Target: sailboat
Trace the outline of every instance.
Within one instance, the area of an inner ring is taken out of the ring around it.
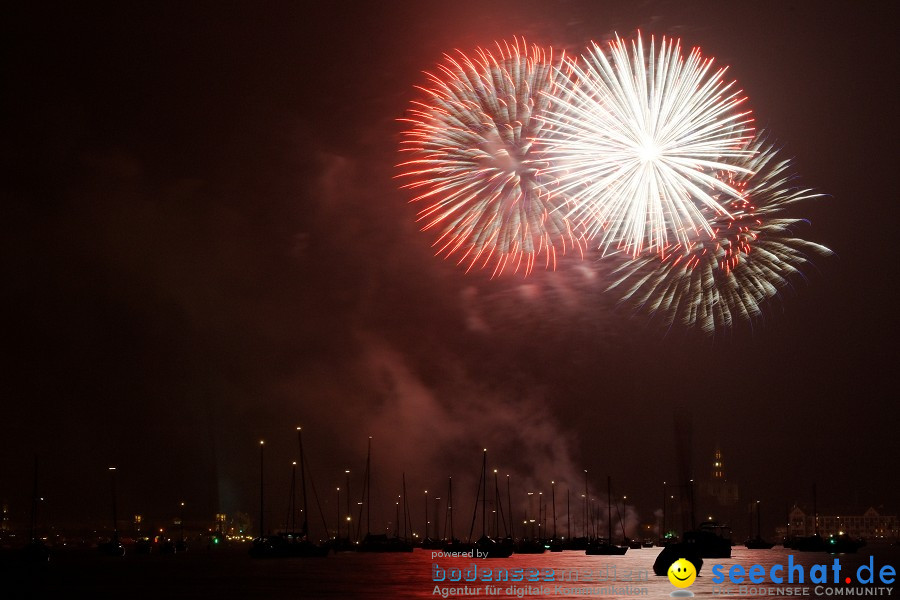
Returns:
[[[319,545],[315,544],[309,540],[307,491],[306,484],[305,469],[306,463],[302,440],[302,428],[297,426],[298,444],[299,448],[302,498],[303,503],[302,514],[301,530],[290,539],[289,550],[290,556],[299,557],[323,557],[328,555],[330,548],[326,545]]]
[[[265,536],[263,522],[262,447],[261,441],[261,477],[260,496],[261,513],[260,517],[261,527],[261,536],[254,540],[249,553],[254,558],[324,557],[326,557],[331,549],[327,545],[316,545],[308,539],[308,508],[305,473],[305,458],[303,448],[301,427],[297,427],[298,440],[300,456],[302,498],[303,502],[301,528],[299,532],[291,531],[276,535]],[[293,487],[294,483],[292,475],[292,492],[289,504],[293,514]]]
[[[622,511],[619,513],[618,503],[616,506],[617,512],[619,517],[620,525],[622,531],[623,543],[625,545],[630,549],[641,549],[643,546],[642,542],[637,540],[628,538],[624,525],[624,519],[626,512],[626,498],[623,497]]]
[[[818,522],[817,501],[816,484],[813,484],[813,502],[814,524],[814,533],[810,536],[799,536],[793,537],[785,542],[784,547],[799,551],[821,552],[826,550],[826,544],[824,539],[819,535]]]
[[[730,558],[732,543],[731,539],[732,531],[729,526],[712,521],[702,522],[697,529],[685,532],[683,536],[685,544],[695,547],[702,558]]]
[[[744,542],[747,549],[763,549],[767,550],[774,547],[774,543],[768,542],[761,537],[760,514],[760,503],[758,500],[755,505],[757,520],[757,530],[755,538],[749,538]]]
[[[453,515],[453,508],[452,477],[448,477],[448,496],[447,509],[445,521],[445,532],[444,543],[441,548],[443,552],[467,552],[472,550],[472,545],[461,542],[454,534]],[[449,521],[449,537],[447,534],[448,526]]]
[[[119,538],[119,534],[117,526],[117,510],[116,487],[116,481],[115,477],[116,471],[116,467],[109,467],[109,471],[111,475],[112,505],[113,527],[113,534],[110,540],[98,545],[98,549],[104,554],[110,556],[116,556],[120,557],[125,555],[125,548]]]
[[[34,477],[31,514],[30,523],[30,532],[29,541],[22,550],[21,555],[23,559],[29,562],[46,562],[50,560],[50,549],[36,533],[37,527],[38,485],[38,457],[35,455],[34,470]]]
[[[428,493],[426,489],[425,494],[425,535],[420,546],[424,549],[433,550],[439,550],[443,545],[443,541],[439,539],[437,521],[437,510],[440,498],[435,498],[435,518],[434,537],[429,536],[429,527],[430,523],[428,517]]]
[[[551,481],[551,496],[553,519],[553,533],[551,538],[546,545],[551,552],[560,552],[564,549],[564,545],[557,535],[557,515],[555,497],[555,481]]]
[[[485,449],[483,453],[483,462],[480,485],[481,489],[482,521],[482,535],[475,544],[475,548],[480,552],[480,556],[484,558],[507,558],[511,556],[513,550],[510,545],[501,543],[498,539],[487,536],[486,531],[486,458],[487,450]],[[496,476],[495,478],[495,498],[499,498],[499,492],[496,487]],[[499,511],[497,517],[499,523]],[[496,536],[499,537],[499,531]]]
[[[369,436],[364,488],[364,494],[366,509],[366,523],[367,531],[366,535],[357,548],[359,552],[413,552],[413,545],[406,540],[399,537],[399,525],[400,521],[399,502],[397,504],[397,517],[394,537],[390,538],[385,534],[374,534],[369,530],[370,524],[371,462],[371,438]],[[404,477],[404,527],[406,522],[405,483],[405,474]]]
[[[571,516],[569,490],[567,490],[567,507],[568,536],[565,545],[565,549],[570,550],[586,550],[591,544],[591,538],[589,530],[588,505],[589,501],[588,478],[588,472],[585,468],[584,473],[584,480],[583,509],[581,515],[583,517],[582,528],[582,536],[577,536],[577,525],[576,528],[576,534],[574,538],[571,529]]]
[[[531,504],[534,494],[531,492],[528,493],[529,500],[529,504],[526,522],[531,524],[531,533],[530,537],[524,527],[522,538],[515,546],[515,553],[520,554],[542,554],[547,551],[544,543],[535,535],[534,528],[533,510]],[[540,524],[540,519],[537,520]]]
[[[351,514],[350,471],[345,469],[344,473],[346,477],[345,491],[346,495],[346,512],[343,516],[343,519],[339,513],[338,520],[338,525],[336,529],[336,535],[331,545],[334,552],[348,552],[356,550],[356,546],[352,541],[352,523]],[[346,537],[341,537],[341,523],[346,521]],[[340,488],[338,488],[338,504],[340,504]]]
[[[607,521],[608,529],[608,536],[605,540],[598,539],[590,543],[585,552],[586,555],[623,555],[628,551],[628,546],[621,546],[613,544],[611,532],[612,528],[611,509],[611,477],[607,476],[608,490],[608,517]]]

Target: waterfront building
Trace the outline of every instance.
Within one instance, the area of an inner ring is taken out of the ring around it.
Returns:
[[[870,507],[861,514],[846,513],[836,514],[818,514],[818,531],[820,536],[827,537],[834,535],[846,534],[854,538],[862,538],[868,540],[893,540],[898,538],[898,519],[896,515],[882,515],[874,507]],[[781,528],[787,536],[793,537],[814,535],[816,529],[816,516],[811,512],[807,512],[795,505],[789,515],[789,527],[787,531]]]

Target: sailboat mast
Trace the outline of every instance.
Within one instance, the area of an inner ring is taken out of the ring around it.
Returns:
[[[499,539],[499,528],[502,512],[502,504],[499,492],[498,474],[496,469],[494,469],[495,489],[495,496],[494,500],[495,504],[495,539]],[[504,529],[506,528],[504,519]]]
[[[608,483],[608,543],[612,544],[611,531],[611,477],[609,476],[607,477]]]
[[[289,529],[292,535],[296,535],[296,460],[292,464],[291,481],[289,497],[289,503],[287,520],[285,525],[285,529]]]
[[[585,482],[584,505],[584,519],[583,534],[586,539],[588,536],[588,472],[585,468],[584,472],[585,474]]]
[[[403,537],[405,542],[408,538],[407,537],[407,517],[408,513],[407,506],[407,495],[405,477],[405,471],[402,474],[403,512]]]
[[[260,439],[260,538],[265,537],[264,518],[264,441]]]
[[[817,498],[816,489],[816,485],[814,482],[813,487],[813,496],[814,518],[814,532],[817,537],[819,533],[818,526]]]
[[[546,504],[543,500],[542,492],[538,492],[539,513],[538,516],[538,539],[540,540],[544,539],[546,530],[546,522],[547,518],[546,513]]]
[[[760,505],[760,501],[756,501],[757,523],[757,538],[760,539],[761,537],[761,528]]]
[[[38,498],[38,457],[36,453],[34,461],[34,475],[31,514],[30,525],[30,540],[33,544],[36,540],[36,517]]]
[[[509,533],[510,537],[514,539],[513,518],[513,511],[511,503],[510,478],[509,473],[507,476],[507,497],[508,495],[507,503],[509,514]]]
[[[302,510],[303,515],[301,523],[302,527],[301,532],[301,536],[304,537],[308,536],[307,495],[305,477],[305,461],[303,449],[301,427],[297,427],[298,438],[300,457],[301,484],[303,505]]]
[[[450,543],[453,543],[454,538],[453,515],[452,482],[452,476],[448,478],[448,507],[450,530],[450,538],[449,536]]]
[[[667,522],[667,490],[666,483],[664,480],[663,486],[662,522],[659,533],[659,545],[662,545],[662,543],[665,539],[665,535]]]
[[[484,448],[483,455],[482,480],[482,537],[486,536],[486,456],[487,450]]]
[[[347,540],[349,544],[351,536],[351,507],[350,502],[351,502],[350,479],[350,473],[349,469],[345,469],[346,483],[347,509],[347,514],[346,518],[347,522]]]
[[[372,438],[370,435],[368,439],[368,444],[366,468],[366,512],[366,520],[367,536],[370,532],[370,491],[371,485],[370,481],[371,477],[371,442]]]
[[[557,538],[557,516],[555,502],[555,481],[551,481],[552,506],[553,514],[553,539],[556,540]]]

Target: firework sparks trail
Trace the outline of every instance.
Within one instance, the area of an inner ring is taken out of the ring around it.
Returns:
[[[567,71],[564,55],[554,60],[552,52],[517,39],[512,43],[496,43],[496,50],[478,49],[472,58],[457,50],[456,56],[447,55],[437,74],[427,74],[430,86],[420,88],[427,100],[413,102],[405,121],[410,127],[404,132],[401,150],[412,157],[399,165],[407,182],[403,186],[419,194],[412,201],[428,203],[417,215],[424,229],[439,232],[434,245],[438,254],[447,257],[454,255],[469,268],[492,265],[496,276],[508,268],[528,274],[541,260],[546,268],[555,268],[558,255],[572,250],[583,252],[584,240],[558,208],[563,194],[550,195],[543,169],[546,165],[534,154],[533,141],[543,127],[539,115],[549,106],[550,94]]]
[[[645,250],[660,250],[678,243],[686,244],[700,232],[713,236],[706,212],[728,215],[727,201],[741,196],[719,173],[748,173],[734,161],[751,155],[746,147],[753,136],[750,112],[740,108],[746,99],[733,83],[724,82],[725,67],[713,71],[713,61],[694,48],[685,59],[679,42],[664,38],[658,45],[652,36],[647,52],[640,34],[630,44],[617,36],[609,45],[609,55],[595,42],[583,57],[584,66],[568,60],[569,75],[560,82],[564,89],[555,91],[537,144],[551,162],[544,174],[556,177],[559,183],[552,193],[566,195],[566,216],[585,229],[589,237],[599,239],[599,246],[605,253],[611,246],[637,256]]]
[[[637,310],[661,319],[664,326],[670,327],[677,321],[688,327],[698,327],[708,335],[731,328],[737,319],[752,322],[763,316],[763,309],[798,277],[802,277],[801,268],[808,264],[811,256],[829,256],[833,253],[824,246],[795,237],[793,231],[804,220],[776,217],[783,209],[800,201],[821,196],[808,189],[792,187],[789,161],[777,158],[777,149],[758,138],[751,146],[753,155],[743,161],[744,169],[736,174],[728,170],[718,174],[743,193],[740,198],[727,200],[731,216],[713,213],[707,219],[714,236],[712,240],[701,234],[695,240],[665,248],[662,253],[648,253],[624,264],[615,272],[616,280],[608,287],[625,289],[621,300],[630,304]]]

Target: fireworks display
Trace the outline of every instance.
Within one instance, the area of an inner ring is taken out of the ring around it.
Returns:
[[[471,267],[493,265],[495,275],[508,268],[529,273],[540,259],[546,267],[555,268],[558,253],[583,249],[583,243],[558,207],[546,186],[548,179],[541,174],[542,162],[534,156],[533,143],[543,124],[538,117],[549,104],[549,93],[566,73],[564,56],[554,60],[551,52],[516,40],[513,44],[497,43],[495,50],[478,49],[474,58],[457,51],[457,56],[446,55],[438,74],[428,74],[429,88],[420,88],[426,95],[426,101],[414,102],[406,121],[411,127],[404,133],[403,150],[413,156],[401,164],[406,187],[418,193],[414,200],[428,205],[418,213],[424,230],[435,230],[439,233],[435,245],[438,254],[459,256],[458,261]]]
[[[745,146],[753,136],[748,112],[739,110],[744,97],[723,79],[725,68],[713,70],[713,62],[695,49],[685,59],[678,42],[663,38],[658,46],[652,37],[647,51],[640,36],[630,44],[617,37],[609,46],[609,56],[595,43],[584,56],[584,67],[572,63],[573,76],[564,81],[565,89],[556,94],[540,143],[553,165],[546,172],[560,178],[559,192],[571,195],[569,212],[606,251],[611,245],[635,256],[646,250],[660,250],[673,243],[686,243],[699,231],[711,232],[701,208],[726,214],[723,199],[741,197],[717,172],[742,170],[734,161],[748,155]]]
[[[607,290],[622,294],[622,302],[670,327],[676,323],[711,334],[728,329],[738,320],[753,322],[796,281],[812,258],[831,255],[826,247],[795,237],[802,220],[781,215],[784,208],[820,195],[793,185],[789,162],[753,130],[743,94],[696,47],[685,57],[679,41],[651,38],[646,47],[640,34],[632,42],[616,37],[606,50],[594,43],[580,59],[567,58],[536,46],[497,44],[496,52],[478,49],[476,58],[446,56],[439,75],[428,75],[430,87],[421,88],[427,100],[412,103],[401,150],[412,155],[401,164],[405,186],[418,194],[412,201],[428,203],[418,214],[424,230],[438,230],[437,251],[471,267],[493,265],[495,275],[508,268],[528,274],[542,256],[543,265],[556,269],[558,252],[595,247],[599,259],[625,261],[615,272]]]
[[[733,177],[729,183],[741,192],[741,199],[731,199],[728,206],[731,216],[712,214],[707,221],[714,237],[699,236],[693,241],[668,248],[662,253],[649,253],[625,263],[614,273],[619,277],[609,287],[624,289],[622,301],[661,320],[666,327],[678,322],[710,334],[730,328],[736,320],[752,321],[762,317],[766,301],[780,297],[779,292],[789,286],[813,256],[829,256],[832,252],[823,246],[795,237],[794,231],[803,223],[801,219],[778,217],[781,211],[794,203],[819,196],[810,190],[791,186],[790,161],[778,159],[776,149],[759,140],[753,144],[754,155],[744,162],[745,171]]]

